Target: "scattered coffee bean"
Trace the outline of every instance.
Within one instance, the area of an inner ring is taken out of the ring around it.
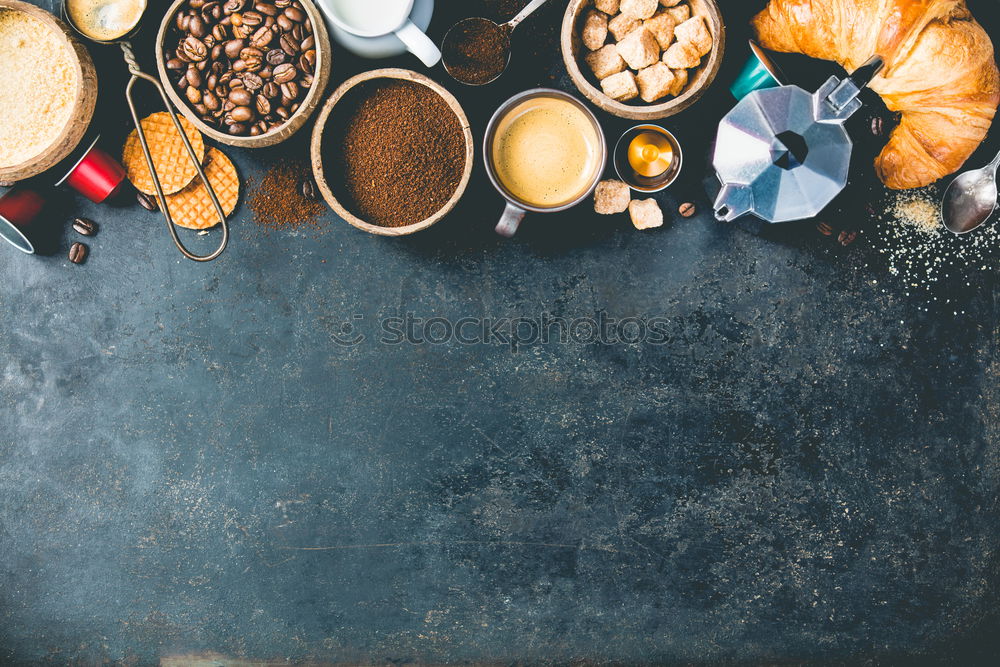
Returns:
[[[137,201],[143,208],[149,211],[157,211],[159,207],[155,199],[142,192],[137,192]]]
[[[843,246],[848,246],[856,240],[857,236],[857,232],[851,231],[841,231],[838,237],[838,242]]]
[[[884,135],[884,119],[880,116],[877,115],[872,118],[871,123],[871,132],[873,136],[880,137]]]
[[[691,217],[696,214],[696,208],[694,204],[689,202],[684,202],[679,207],[678,212],[681,216],[686,218]]]
[[[173,84],[203,121],[214,128],[236,135],[260,135],[282,125],[297,112],[312,86],[317,56],[312,24],[299,0],[187,0],[177,12],[165,55],[167,68]]]
[[[817,231],[821,234],[825,236],[830,236],[834,233],[834,229],[828,223],[824,222],[819,222],[816,227]]]
[[[78,233],[84,236],[92,236],[96,234],[98,230],[97,224],[88,218],[78,217],[73,220],[72,227]]]
[[[315,200],[317,196],[315,183],[310,179],[305,179],[301,185],[301,192],[304,197],[309,200]]]
[[[80,264],[85,261],[88,253],[88,246],[79,242],[74,242],[71,246],[69,252],[69,260],[75,264]]]

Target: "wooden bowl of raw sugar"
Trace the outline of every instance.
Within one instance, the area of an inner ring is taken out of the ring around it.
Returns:
[[[472,172],[474,157],[474,142],[468,119],[458,100],[442,86],[425,76],[409,70],[388,68],[365,72],[348,80],[338,88],[324,104],[317,118],[311,141],[311,159],[314,178],[325,200],[338,215],[352,225],[369,233],[386,236],[399,236],[408,235],[428,228],[441,220],[454,208],[467,188]],[[350,211],[337,197],[329,184],[324,166],[323,153],[324,134],[332,113],[349,92],[357,86],[376,79],[395,79],[407,81],[425,86],[442,98],[458,120],[465,138],[465,161],[461,180],[445,205],[429,218],[406,226],[390,227],[374,224],[362,219]]]
[[[36,155],[18,164],[0,165],[0,181],[17,181],[29,178],[45,171],[67,158],[81,141],[91,123],[98,95],[98,81],[93,62],[86,48],[67,25],[47,11],[33,5],[17,0],[0,0],[0,10],[8,10],[22,13],[37,20],[67,46],[71,53],[71,62],[75,67],[78,84],[76,95],[70,103],[69,119],[50,143]],[[7,81],[6,84],[15,85],[15,81]],[[28,94],[28,91],[19,91],[19,94]],[[44,54],[40,54],[38,58],[44,58]]]
[[[646,103],[639,99],[621,103],[605,95],[583,58],[589,51],[583,44],[581,35],[582,25],[586,12],[594,7],[594,0],[571,0],[565,13],[561,33],[561,47],[563,58],[572,80],[582,94],[599,108],[613,115],[630,120],[647,121],[662,119],[677,114],[693,105],[703,94],[716,78],[722,63],[725,47],[725,27],[721,11],[714,0],[684,0],[690,5],[692,14],[703,16],[713,38],[712,52],[703,57],[699,66],[689,70],[689,83],[681,94],[664,102]]]
[[[205,123],[190,105],[186,98],[182,98],[167,73],[165,52],[167,38],[177,39],[174,29],[177,14],[187,4],[188,0],[175,0],[165,14],[160,26],[156,42],[156,59],[159,78],[171,101],[196,128],[205,135],[222,144],[246,148],[260,148],[279,144],[294,135],[306,122],[316,110],[328,84],[331,70],[332,49],[324,18],[312,0],[299,0],[312,26],[317,57],[313,74],[313,84],[297,110],[285,123],[257,136],[244,136],[229,134]]]

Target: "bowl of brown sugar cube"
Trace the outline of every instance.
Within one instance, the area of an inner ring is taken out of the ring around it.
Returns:
[[[714,80],[721,66],[725,43],[725,28],[721,13],[714,0],[570,0],[562,26],[561,47],[564,60],[573,81],[582,94],[600,108],[618,117],[645,121],[661,119],[674,115],[694,104]]]

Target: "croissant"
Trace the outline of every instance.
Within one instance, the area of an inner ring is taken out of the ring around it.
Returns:
[[[901,119],[875,163],[876,173],[886,186],[895,190],[922,187],[958,170],[986,137],[1000,101],[1000,79],[990,37],[970,13],[964,0],[772,0],[751,22],[761,45],[768,49],[835,61],[851,73],[876,53],[885,60],[885,67],[869,86],[880,95],[889,110],[901,113]]]

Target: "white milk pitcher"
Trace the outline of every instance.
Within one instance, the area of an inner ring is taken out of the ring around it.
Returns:
[[[394,34],[405,44],[408,50],[416,56],[428,67],[432,67],[438,63],[441,57],[441,52],[425,33],[420,30],[409,18],[415,0],[319,0],[320,7],[331,22],[342,30],[361,37],[372,38]]]

